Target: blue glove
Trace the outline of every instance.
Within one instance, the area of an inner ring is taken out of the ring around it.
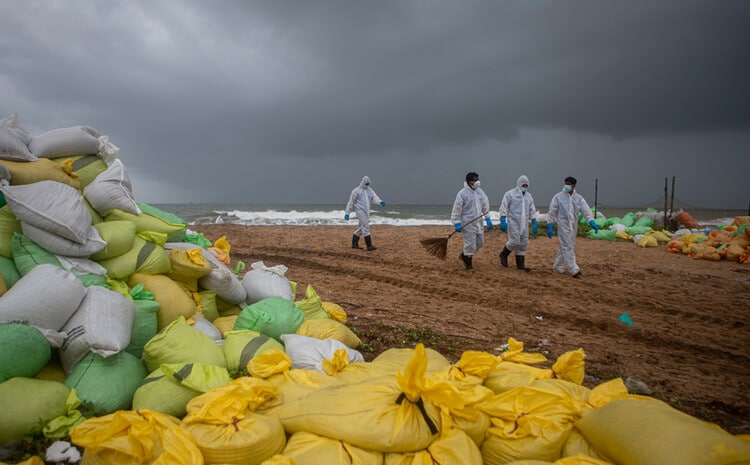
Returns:
[[[532,225],[532,235],[535,237],[537,234],[538,228],[538,224],[536,219],[532,219],[531,223]]]
[[[548,223],[547,228],[547,236],[550,238],[552,238],[554,234],[553,225],[552,223]]]
[[[588,223],[595,232],[596,233],[600,232],[599,231],[599,229],[597,225],[594,220],[590,220]]]
[[[492,229],[492,223],[491,218],[487,217],[485,218],[486,222],[488,231],[491,231]]]
[[[500,217],[500,230],[504,232],[508,231],[507,230],[507,220],[505,216],[501,216],[503,217]]]
[[[461,223],[456,223],[454,224],[455,232],[462,232]]]
[[[349,220],[350,218],[349,214],[347,212],[344,216],[345,221],[346,220]]]
[[[383,200],[381,200],[380,203],[381,207],[385,207],[386,206],[386,202]]]

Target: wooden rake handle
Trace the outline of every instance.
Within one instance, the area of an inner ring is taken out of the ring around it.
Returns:
[[[462,228],[484,217],[490,213],[488,212],[486,212],[481,215],[461,225]],[[449,238],[457,232],[455,230],[449,234],[448,237]]]

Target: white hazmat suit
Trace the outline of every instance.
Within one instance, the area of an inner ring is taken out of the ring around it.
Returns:
[[[375,203],[385,206],[385,202],[381,200],[377,194],[369,187],[370,179],[368,176],[364,176],[358,186],[352,190],[349,200],[345,208],[345,216],[346,220],[352,211],[356,212],[358,222],[358,226],[353,235],[353,248],[359,248],[357,245],[359,237],[365,237],[366,242],[369,250],[373,250],[374,248],[371,243],[370,234],[369,216],[372,204]]]
[[[533,198],[530,192],[522,190],[521,186],[530,184],[527,176],[522,175],[518,178],[516,188],[510,190],[505,193],[501,202],[498,216],[507,218],[507,234],[508,240],[505,245],[508,250],[514,252],[516,256],[525,256],[528,248],[529,238],[529,232],[528,227],[529,221],[535,219],[536,209]]]
[[[457,193],[452,210],[451,219],[453,223],[461,223],[462,227],[461,230],[463,237],[463,255],[467,257],[473,256],[484,243],[484,226],[481,221],[477,220],[471,223],[467,223],[489,212],[489,199],[482,189],[478,186],[472,189],[467,182],[464,182],[464,187]]]
[[[559,273],[564,273],[566,266],[569,273],[575,277],[581,272],[577,264],[574,247],[578,226],[578,214],[581,213],[585,218],[587,222],[593,220],[593,215],[589,206],[583,197],[574,190],[569,193],[563,190],[557,193],[551,200],[547,217],[548,223],[557,223],[559,249],[552,269]]]

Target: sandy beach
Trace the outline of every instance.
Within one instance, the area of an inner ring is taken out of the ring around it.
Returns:
[[[283,264],[289,268],[286,276],[297,283],[297,299],[303,299],[306,287],[311,284],[323,300],[338,303],[347,312],[348,320],[365,344],[359,349],[368,360],[389,347],[412,347],[420,341],[454,361],[466,350],[483,350],[494,354],[511,337],[523,342],[527,351],[543,350],[551,361],[567,351],[582,348],[586,355],[586,385],[591,387],[615,377],[640,381],[651,391],[652,395],[695,417],[715,423],[735,434],[750,434],[750,359],[746,345],[750,341],[749,264],[710,262],[667,252],[664,246],[643,249],[628,241],[608,242],[577,238],[576,251],[583,278],[577,279],[551,271],[558,244],[557,238],[539,237],[531,240],[525,266],[534,269],[529,273],[516,270],[512,255],[509,269],[500,267],[498,255],[507,237],[496,229],[486,236],[486,243],[474,260],[474,271],[465,271],[458,258],[462,242],[459,234],[449,240],[447,259],[440,260],[426,252],[419,242],[423,238],[447,236],[452,230],[444,226],[395,227],[373,226],[372,235],[377,251],[351,249],[352,227],[328,226],[268,226],[202,225],[189,227],[213,241],[225,235],[231,246],[232,267],[240,260],[247,265],[260,260],[269,266]],[[633,328],[618,320],[625,312],[632,318]]]

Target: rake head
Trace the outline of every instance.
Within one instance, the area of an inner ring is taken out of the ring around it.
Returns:
[[[421,245],[432,255],[440,259],[445,259],[447,252],[447,248],[449,237],[443,237],[439,238],[429,238],[420,240]]]

